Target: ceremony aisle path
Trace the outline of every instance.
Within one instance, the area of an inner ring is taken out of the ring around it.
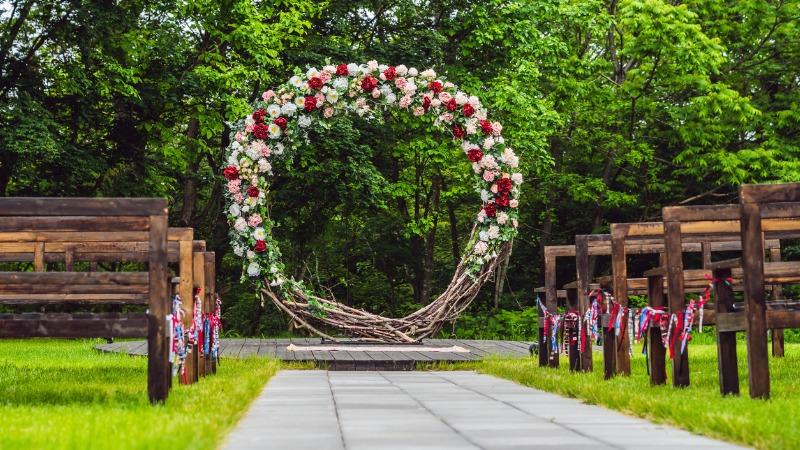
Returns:
[[[381,371],[377,372],[313,371],[286,370],[274,376],[223,445],[226,450],[275,449],[287,450],[362,449],[368,450],[409,449],[439,449],[624,448],[693,448],[712,449],[735,448],[731,445],[621,414],[610,410],[523,386],[501,379],[468,371],[416,372]]]

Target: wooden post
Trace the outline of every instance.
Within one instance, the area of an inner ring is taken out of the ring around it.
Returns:
[[[711,262],[711,243],[708,241],[701,242],[702,262],[702,267],[707,269]]]
[[[615,301],[625,308],[628,304],[627,293],[627,266],[625,244],[625,239],[627,232],[627,228],[616,224],[612,224],[611,231],[611,240],[613,287],[613,294]],[[614,351],[616,360],[616,372],[625,375],[630,375],[630,343],[628,333],[626,332],[615,338],[616,344]],[[623,320],[628,320],[627,315]]]
[[[216,291],[215,282],[215,277],[216,273],[215,268],[215,252],[204,252],[204,260],[205,277],[204,275],[206,297],[209,313],[213,313],[215,308]],[[217,369],[216,364],[216,360],[209,358],[206,362],[207,372],[216,374]]]
[[[650,376],[650,381],[652,385],[660,385],[666,383],[666,369],[665,365],[666,349],[663,344],[660,328],[651,326],[647,331],[648,356],[648,360]],[[651,307],[657,308],[665,306],[663,285],[664,281],[663,275],[654,275],[648,277],[648,302]]]
[[[556,284],[555,255],[549,253],[545,249],[545,290],[546,300],[545,304],[548,311],[552,314],[557,313],[557,289]],[[559,367],[559,356],[558,352],[551,352],[552,340],[550,336],[545,336],[547,360],[549,367]],[[540,355],[542,350],[540,347]]]
[[[564,327],[565,339],[567,341],[569,364],[570,371],[576,371],[580,369],[580,352],[579,341],[573,342],[569,335],[566,333],[566,329]],[[578,287],[566,288],[566,295],[567,311],[578,311]]]
[[[751,398],[770,398],[770,385],[768,361],[767,342],[766,308],[763,273],[764,269],[764,250],[763,246],[760,208],[760,204],[741,201],[741,212],[742,267],[744,276],[744,295],[746,306],[746,330],[748,359],[748,379]]]
[[[165,207],[163,214],[150,216],[149,225],[149,282],[148,323],[148,395],[151,403],[157,403],[164,402],[168,395],[168,384],[170,376],[170,369],[168,361],[168,336],[166,328],[166,318],[169,308],[169,289],[167,277],[167,212]]]
[[[194,322],[194,305],[195,301],[193,287],[193,272],[192,237],[187,240],[182,239],[178,241],[179,253],[179,271],[180,281],[178,289],[181,299],[181,304],[184,311],[184,318],[183,323],[184,329],[189,330]],[[186,356],[185,363],[186,377],[179,380],[183,384],[192,384],[199,380],[198,366],[199,368],[199,349],[203,343],[198,343]]]
[[[719,374],[720,391],[722,395],[732,394],[739,395],[739,383],[737,362],[736,339],[736,331],[727,331],[723,332],[717,327],[718,366]],[[725,281],[731,276],[731,269],[717,269],[713,271],[714,287],[716,302],[716,310],[717,314],[730,313],[734,311],[734,298],[732,286],[728,285]]]
[[[205,261],[204,252],[195,252],[193,255],[193,288],[197,289],[197,288],[201,289],[201,298],[205,299],[207,294],[206,290],[205,271]],[[200,356],[200,372],[203,376],[210,372],[209,367],[209,363],[203,354],[201,344],[201,349],[198,353]],[[209,312],[210,310],[206,309],[205,304],[203,305],[204,311]]]
[[[785,355],[784,348],[784,333],[783,329],[771,329],[772,341],[772,357],[782,357]],[[781,251],[780,247],[769,249],[770,257],[770,262],[777,262],[781,261]],[[782,286],[779,284],[773,284],[772,289],[772,300],[780,300],[782,296]]]
[[[578,284],[578,292],[577,290],[580,319],[582,321],[590,305],[588,297],[589,289],[589,282],[591,275],[589,271],[588,236],[584,235],[579,235],[575,237],[576,247],[576,272]],[[582,338],[587,342],[585,350],[580,355],[580,370],[591,372],[593,369],[591,333],[584,323],[581,327]]]
[[[665,248],[667,264],[667,273],[669,308],[670,314],[683,314],[685,305],[681,235],[680,222],[667,220],[664,224],[665,232]],[[680,339],[675,339],[675,344],[673,351],[675,356],[672,360],[673,386],[678,387],[688,387],[690,382],[689,372],[688,347],[681,355],[681,346]]]

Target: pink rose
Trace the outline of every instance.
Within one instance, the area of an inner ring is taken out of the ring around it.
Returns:
[[[496,175],[495,174],[493,171],[487,171],[489,170],[483,172],[483,178],[486,182],[490,182],[494,181]]]
[[[238,179],[229,181],[227,185],[229,192],[233,194],[238,193],[241,191],[241,180]]]
[[[424,108],[420,106],[419,106],[415,108],[413,112],[413,115],[418,117],[423,115],[425,112]]]
[[[326,71],[322,71],[319,75],[319,78],[324,82],[322,83],[326,83],[331,80],[331,75],[330,73]]]
[[[271,89],[266,91],[262,94],[262,99],[265,101],[269,101],[271,98],[275,96],[275,92]]]
[[[380,97],[381,95],[381,91],[376,88],[371,91],[371,96],[376,99]]]
[[[253,214],[255,215],[251,215],[248,219],[248,225],[252,227],[256,227],[262,223],[262,219],[260,215],[258,214]]]
[[[254,124],[249,124],[245,126],[245,132],[248,133],[252,133],[254,129]]]
[[[240,143],[246,139],[246,137],[243,133],[239,132],[237,132],[235,136],[235,140]]]
[[[234,201],[238,204],[242,203],[244,201],[244,197],[242,193],[240,192],[238,192],[233,195]]]
[[[512,199],[511,201],[510,199],[509,206],[512,208],[517,208],[518,206],[518,200],[516,199]],[[516,225],[515,226],[516,228]]]
[[[495,136],[499,136],[501,134],[502,130],[502,124],[498,122],[493,122],[491,125],[493,135]]]
[[[315,96],[315,99],[317,103],[317,107],[320,107],[324,101],[325,99],[325,95],[321,93],[317,93]]]
[[[407,81],[404,77],[399,77],[395,79],[395,86],[398,88],[402,89],[406,85]]]
[[[452,98],[452,97],[448,92],[444,91],[443,91],[438,94],[438,96],[439,100],[443,103],[445,103],[449,102]]]
[[[411,97],[408,95],[406,95],[402,97],[399,102],[399,106],[402,108],[406,108],[410,105],[411,101]]]
[[[491,192],[496,194],[497,193],[499,189],[497,183],[495,183],[490,187]]]
[[[333,108],[329,107],[326,107],[323,111],[323,115],[325,118],[329,118],[333,116],[334,112]]]

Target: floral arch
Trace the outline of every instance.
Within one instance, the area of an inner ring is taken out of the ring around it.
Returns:
[[[453,321],[472,301],[485,281],[491,277],[498,264],[511,250],[511,241],[516,234],[518,223],[518,197],[522,176],[517,170],[519,162],[512,148],[505,144],[501,124],[490,120],[478,97],[468,95],[430,69],[422,71],[402,65],[388,66],[371,61],[366,64],[327,65],[320,70],[311,67],[305,74],[298,73],[277,89],[264,92],[248,117],[232,125],[233,133],[223,174],[226,179],[227,217],[231,226],[230,236],[234,253],[243,258],[244,277],[254,280],[263,301],[265,296],[300,325],[326,339],[337,340],[322,331],[319,324],[336,327],[346,334],[368,340],[412,342],[433,335],[447,322]],[[268,215],[267,195],[275,161],[288,156],[298,141],[308,142],[307,131],[316,125],[337,115],[354,114],[370,119],[382,108],[396,108],[410,112],[413,116],[434,115],[434,127],[446,131],[472,164],[476,194],[480,197],[481,205],[463,256],[448,287],[431,303],[404,317],[388,318],[342,304],[333,299],[315,294],[303,282],[286,277],[279,249],[271,234],[273,224]]]

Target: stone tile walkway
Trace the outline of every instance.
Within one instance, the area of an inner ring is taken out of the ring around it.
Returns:
[[[229,437],[224,447],[229,450],[270,449],[292,450],[359,449],[371,450],[408,449],[494,449],[587,448],[644,449],[691,448],[712,449],[735,448],[731,445],[614,412],[489,376],[465,371],[442,372],[346,372],[345,371],[282,371],[273,378]]]

